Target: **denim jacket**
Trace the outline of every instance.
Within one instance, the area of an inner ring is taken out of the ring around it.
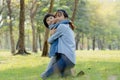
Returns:
[[[57,54],[58,50],[58,38],[56,39],[51,43],[49,44],[51,44],[49,52],[49,57],[51,57],[55,55],[56,52]],[[54,27],[55,30],[59,25],[60,24],[69,24],[70,22],[70,20],[63,20],[55,24],[50,25],[49,28],[51,31]]]

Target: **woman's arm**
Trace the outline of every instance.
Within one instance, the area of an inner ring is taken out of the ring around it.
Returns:
[[[65,24],[60,24],[56,30],[54,34],[52,34],[50,38],[48,40],[49,43],[51,43],[55,40],[63,35],[63,32],[67,30],[67,27],[66,29]]]

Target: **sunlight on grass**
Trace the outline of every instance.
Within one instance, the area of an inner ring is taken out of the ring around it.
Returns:
[[[14,68],[30,67],[35,67],[39,65],[47,64],[47,63],[49,60],[49,58],[45,57],[41,57],[39,53],[39,56],[38,54],[36,55],[34,54],[26,56],[16,55],[18,56],[13,56],[9,53],[3,53],[5,54],[0,54],[0,56],[4,57],[4,59],[0,59],[0,60],[2,64],[0,67],[0,70],[4,70]]]
[[[104,61],[111,62],[120,62],[120,51],[76,51],[77,55],[77,59],[78,59],[85,61],[103,61],[106,62]],[[80,60],[78,60],[78,61],[79,61]]]
[[[82,80],[111,80],[113,78],[117,78],[114,80],[120,80],[120,72],[119,74],[120,68],[120,51],[76,51],[77,63],[75,67],[76,72],[75,75],[81,70],[85,72],[85,74],[84,76],[74,77],[70,76],[65,78],[56,77],[56,76],[49,78],[48,80]],[[18,56],[13,56],[7,51],[0,51],[0,80],[41,80],[40,78],[40,74],[44,71],[49,61],[49,58],[47,57],[41,57],[41,52],[37,53],[32,53],[32,55],[24,56],[16,55]]]

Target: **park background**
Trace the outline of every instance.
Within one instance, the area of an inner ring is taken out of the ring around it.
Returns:
[[[47,57],[42,57],[47,55],[49,49],[49,45],[47,42],[47,40],[49,36],[49,30],[44,27],[43,21],[44,15],[47,13],[55,13],[55,11],[59,9],[63,9],[66,10],[69,16],[69,19],[71,19],[76,27],[74,31],[75,33],[76,47],[77,63],[75,68],[76,72],[75,74],[82,70],[86,73],[85,74],[81,76],[63,78],[63,79],[59,77],[59,78],[54,77],[55,80],[120,80],[120,50],[119,52],[120,46],[120,0],[0,0],[0,80],[41,80],[40,78],[40,74],[44,71],[49,60],[49,58]],[[21,55],[16,55],[19,54]]]

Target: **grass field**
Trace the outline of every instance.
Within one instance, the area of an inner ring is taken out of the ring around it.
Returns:
[[[51,78],[47,79],[48,80],[120,80],[120,51],[76,51],[77,61],[77,63],[75,67],[76,72],[75,76],[81,70],[85,72],[85,75],[81,76],[73,77],[71,76],[64,78],[57,77],[55,76]],[[22,56],[18,55],[16,56],[12,56],[9,52],[5,51],[0,51],[0,80],[43,80],[40,78],[40,74],[44,71],[46,67],[48,62],[49,62],[49,58],[45,57],[41,57],[41,53],[39,51],[39,53],[26,56]]]

